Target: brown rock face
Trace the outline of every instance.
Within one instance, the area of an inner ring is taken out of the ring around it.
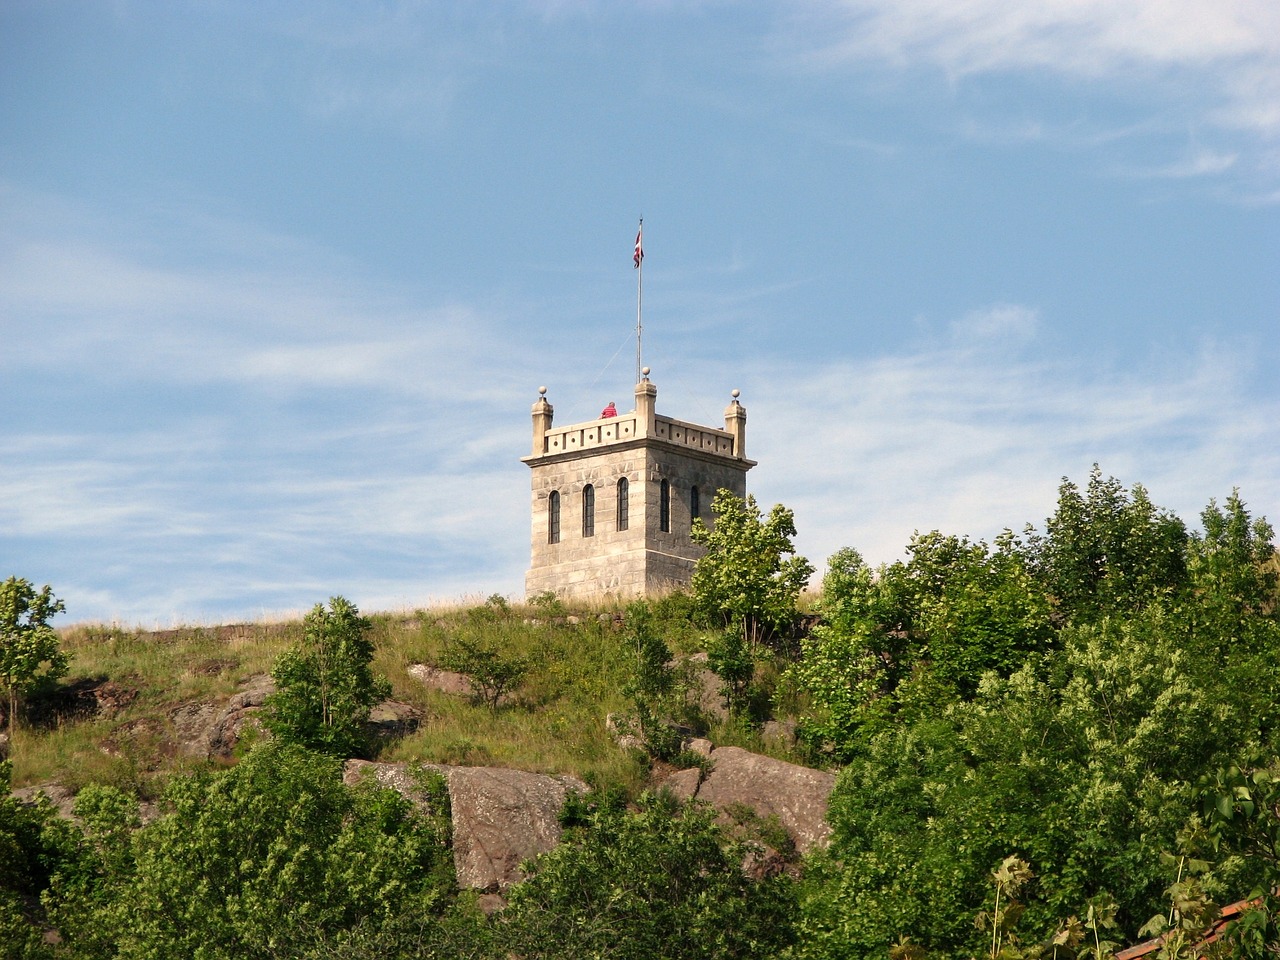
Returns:
[[[815,846],[828,844],[831,830],[825,819],[830,794],[836,779],[835,774],[792,764],[735,747],[720,747],[710,751],[711,771],[699,783],[701,772],[695,769],[678,771],[663,784],[679,797],[695,797],[722,810],[738,805],[749,807],[761,818],[776,816],[792,839],[798,852],[803,854]]]
[[[525,860],[554,848],[562,836],[558,818],[568,791],[587,792],[586,785],[573,777],[544,775],[509,769],[426,764],[423,768],[443,774],[448,785],[453,829],[454,862],[459,886],[481,890],[502,890],[521,878],[520,865]],[[349,784],[372,774],[380,785],[393,788],[418,804],[423,800],[404,764],[387,764],[348,760],[344,777]]]
[[[412,664],[407,669],[408,674],[418,680],[425,686],[453,696],[468,697],[475,695],[475,689],[470,678],[464,674],[438,668],[425,664]]]
[[[275,691],[275,683],[269,675],[257,675],[244,681],[241,691],[233,696],[223,705],[205,702],[183,704],[169,715],[180,741],[180,747],[184,753],[194,756],[229,758],[242,730],[253,714],[259,711],[268,696]]]

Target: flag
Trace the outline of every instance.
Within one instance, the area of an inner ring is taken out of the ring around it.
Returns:
[[[638,231],[636,239],[633,259],[635,268],[639,269],[644,256],[642,246],[642,221],[641,226]]]

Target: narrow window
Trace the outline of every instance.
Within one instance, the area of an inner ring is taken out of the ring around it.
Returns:
[[[690,505],[690,516],[691,520],[700,517],[700,494],[698,485],[691,486]]]
[[[548,543],[555,544],[560,542],[560,496],[558,491],[553,491],[549,494],[548,503]]]
[[[659,513],[660,525],[661,532],[670,532],[671,528],[670,503],[670,486],[668,481],[664,479],[660,484],[660,509]]]
[[[593,485],[588,484],[583,488],[582,495],[582,532],[583,538],[594,536],[595,493]]]
[[[629,524],[629,482],[625,476],[617,482],[617,518],[616,529],[620,531],[628,530]]]

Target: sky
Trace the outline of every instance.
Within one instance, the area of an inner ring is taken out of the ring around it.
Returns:
[[[633,406],[637,277],[631,260],[638,220],[644,217],[643,348],[663,415],[715,425],[735,388],[748,412],[749,491],[795,511],[798,550],[820,568],[839,547],[854,546],[873,564],[898,560],[917,529],[991,538],[1051,515],[1063,477],[1084,485],[1093,464],[1197,526],[1200,510],[1237,488],[1252,512],[1280,523],[1280,11],[1274,0],[630,0],[307,2],[0,0],[0,573],[51,585],[67,605],[63,621],[159,626],[292,616],[337,593],[374,612],[521,594],[528,560],[530,407],[545,384],[559,424],[593,419],[607,400]]]

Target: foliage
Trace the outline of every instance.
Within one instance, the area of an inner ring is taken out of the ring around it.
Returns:
[[[1280,763],[1274,762],[1271,766],[1250,766],[1243,769],[1233,764],[1201,778],[1199,786],[1206,831],[1213,853],[1225,857],[1243,857],[1259,865],[1257,882],[1247,896],[1253,904],[1228,930],[1226,938],[1238,957],[1267,957],[1266,945],[1280,942],[1280,810]]]
[[[364,725],[371,707],[389,695],[389,685],[375,678],[370,667],[375,647],[367,636],[372,623],[360,615],[356,606],[340,596],[330,599],[329,609],[318,603],[306,617],[302,642],[278,658],[272,672],[278,690],[267,700],[266,726],[277,736],[289,742],[344,758],[360,755],[365,747]]]
[[[8,730],[11,737],[15,728],[19,703],[23,695],[39,683],[52,681],[66,675],[69,659],[61,649],[58,635],[47,623],[53,616],[65,610],[64,603],[54,597],[50,586],[46,585],[38,592],[28,580],[11,576],[0,585],[0,687],[7,699]]]
[[[53,894],[64,935],[80,955],[128,958],[190,957],[202,960],[303,956],[307,947],[365,923],[392,919],[406,906],[430,909],[448,887],[452,867],[440,825],[415,813],[409,802],[394,792],[370,786],[344,787],[340,761],[277,740],[255,748],[235,769],[173,779],[163,801],[168,813],[130,836],[121,827],[118,804],[100,796],[96,803],[105,831],[87,830],[86,842],[105,851],[97,878],[61,878]]]
[[[864,739],[864,725],[873,722],[881,697],[891,691],[890,678],[896,671],[903,651],[890,645],[888,633],[882,626],[879,585],[858,551],[846,547],[830,557],[818,606],[821,622],[801,638],[801,657],[787,669],[787,680],[809,694],[811,711],[804,719],[799,733],[814,752],[831,755],[840,760],[850,759],[848,752]]]
[[[979,912],[974,925],[980,930],[991,929],[990,960],[999,960],[1003,957],[1020,956],[1017,946],[1020,941],[1015,930],[1025,908],[1017,898],[1035,875],[1028,864],[1016,855],[1009,855],[990,875],[994,886],[992,910]]]
[[[694,520],[690,538],[708,551],[697,562],[692,579],[692,592],[702,612],[729,627],[740,630],[745,644],[753,649],[789,628],[795,617],[797,600],[814,569],[805,558],[796,555],[792,540],[796,533],[792,510],[776,504],[765,518],[752,495],[742,499],[725,489],[719,490],[711,504],[715,522],[709,527],[699,517]]]
[[[500,960],[507,960],[496,952],[492,929],[481,911],[472,899],[461,898],[442,913],[411,904],[403,906],[389,918],[373,918],[362,920],[351,929],[320,937],[305,952],[306,960]]]
[[[22,803],[10,793],[11,762],[0,760],[0,956],[19,958],[23,960],[43,960],[49,953],[42,939],[44,917],[37,898],[49,883],[50,875],[61,868],[74,854],[74,829],[58,817],[53,805],[42,794],[35,803]]]
[[[651,756],[668,761],[673,760],[680,752],[682,738],[672,725],[670,714],[674,706],[672,696],[675,685],[675,672],[671,665],[671,651],[658,631],[648,604],[642,600],[633,602],[626,608],[624,642],[631,656],[632,673],[623,690],[629,700],[639,734]]]
[[[1205,933],[1221,914],[1217,905],[1208,897],[1197,875],[1209,866],[1204,863],[1188,864],[1184,858],[1180,863],[1177,878],[1167,891],[1169,910],[1155,915],[1139,931],[1140,936],[1161,938],[1160,948],[1155,955],[1156,960],[1200,960],[1205,954],[1196,947],[1204,938]]]
[[[708,666],[722,681],[720,692],[731,715],[738,716],[744,713],[751,699],[752,683],[755,673],[755,658],[741,631],[732,628],[721,631],[708,644]]]
[[[809,692],[815,711],[804,719],[804,736],[812,745],[840,760],[849,758],[873,727],[885,721],[886,698],[919,663],[928,663],[933,676],[954,695],[972,696],[983,673],[991,670],[1007,677],[1030,657],[1051,647],[1053,636],[1048,599],[1038,591],[1014,538],[1003,535],[992,552],[985,544],[935,533],[915,535],[908,547],[909,560],[885,567],[874,575],[856,551],[847,548],[831,557],[818,608],[823,621],[802,640],[802,657],[789,670],[789,678]]]
[[[847,763],[830,801],[834,843],[806,880],[800,957],[882,957],[887,949],[924,950],[935,960],[989,953],[969,920],[980,908],[985,871],[1011,851],[1036,868],[1037,882],[1023,898],[1022,927],[1042,945],[1073,934],[1058,922],[1087,906],[1078,952],[1104,957],[1108,944],[1129,937],[1166,902],[1171,877],[1161,853],[1177,849],[1202,774],[1254,750],[1275,757],[1280,738],[1280,642],[1269,526],[1251,519],[1237,496],[1205,513],[1205,536],[1184,536],[1178,519],[1152,506],[1139,486],[1131,497],[1095,472],[1087,498],[1067,485],[1047,539],[1002,537],[993,550],[935,533],[914,539],[909,561],[871,573],[852,551],[834,557],[819,608],[825,622],[805,643],[803,659],[791,671],[816,704],[806,727]],[[1200,881],[1214,890],[1250,890],[1263,881],[1257,857],[1233,853]],[[1199,923],[1190,906],[1171,922]],[[1188,880],[1174,894],[1190,902]]]
[[[605,807],[591,815],[586,826],[569,834],[561,847],[532,861],[532,876],[512,889],[508,908],[501,915],[500,938],[511,955],[528,958],[624,960],[628,958],[722,958],[773,955],[791,940],[791,885],[783,876],[752,882],[742,871],[743,848],[724,839],[713,812],[694,804],[678,805],[668,798],[647,794],[633,813]]]
[[[566,607],[555,591],[547,590],[528,598],[528,604],[546,616],[555,618],[565,616],[567,612]]]
[[[446,668],[466,675],[472,683],[476,702],[483,704],[492,712],[496,712],[503,699],[520,687],[528,671],[528,663],[520,657],[503,653],[496,645],[468,636],[453,637],[440,661]]]
[[[1134,611],[1159,598],[1169,596],[1185,585],[1187,531],[1178,517],[1153,505],[1144,487],[1137,483],[1128,494],[1116,478],[1103,479],[1098,464],[1094,464],[1085,493],[1065,477],[1060,487],[1057,511],[1046,523],[1046,537],[1031,536],[1029,554],[1061,616],[1068,621],[1083,621]]]

